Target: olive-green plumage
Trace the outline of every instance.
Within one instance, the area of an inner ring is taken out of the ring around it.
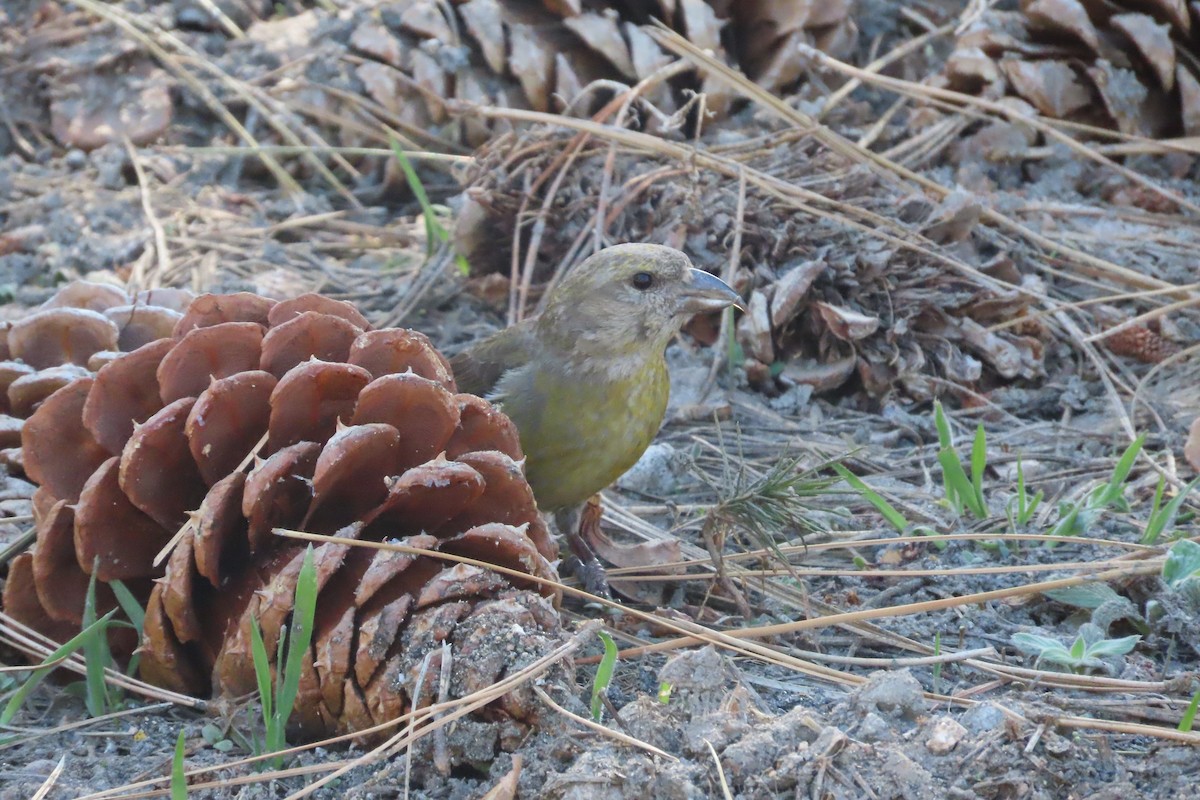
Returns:
[[[517,426],[526,458],[526,474],[541,508],[549,511],[576,505],[610,484],[637,461],[658,432],[667,407],[669,381],[664,351],[672,336],[696,313],[721,309],[738,301],[736,293],[714,276],[693,268],[684,254],[666,246],[630,244],[610,247],[585,260],[552,291],[540,316],[498,333],[451,359],[460,390],[479,394],[499,403]]]

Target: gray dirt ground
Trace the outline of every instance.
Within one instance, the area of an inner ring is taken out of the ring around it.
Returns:
[[[498,752],[488,723],[464,721],[449,734],[462,758],[448,774],[437,770],[428,738],[411,754],[355,770],[314,796],[328,798],[480,798],[520,761],[519,796],[554,798],[704,798],[750,798],[1059,799],[1165,800],[1193,795],[1200,775],[1196,746],[1153,737],[1046,725],[1041,720],[1071,714],[1174,727],[1200,662],[1200,607],[1151,574],[1114,582],[1140,624],[1152,600],[1162,612],[1145,628],[1116,613],[1109,635],[1144,634],[1137,651],[1106,662],[1097,674],[1134,681],[1173,681],[1173,696],[1081,691],[992,678],[967,664],[896,666],[890,660],[908,655],[844,626],[782,638],[777,644],[821,656],[877,658],[844,668],[868,680],[855,688],[707,647],[620,661],[609,697],[620,715],[605,724],[670,753],[669,760],[624,746],[552,713],[511,752]],[[928,442],[937,440],[929,408],[896,395],[878,404],[851,390],[823,397],[799,386],[763,393],[723,374],[714,395],[701,397],[713,351],[683,341],[672,346],[674,412],[653,454],[607,500],[667,528],[677,522],[688,545],[703,547],[691,505],[711,503],[713,493],[692,468],[713,477],[721,470],[709,447],[718,437],[710,415],[674,414],[706,403],[728,411],[721,442],[737,441],[743,458],[760,465],[793,451],[811,463],[861,447],[852,463],[902,500],[906,513],[935,527],[948,517]],[[177,213],[179,249],[200,252],[196,242],[220,241],[207,257],[184,258],[161,280],[202,290],[251,290],[282,296],[316,288],[359,302],[378,320],[403,299],[424,253],[424,230],[407,195],[380,190],[351,216],[371,245],[333,227],[280,236],[270,227],[301,214],[322,214],[343,204],[315,181],[297,209],[261,174],[232,167],[222,158],[146,148],[141,157],[157,183],[154,204]],[[115,143],[86,154],[43,146],[28,154],[0,135],[0,319],[15,319],[73,277],[110,278],[142,257],[152,236],[128,154]],[[46,684],[27,703],[16,723],[27,735],[0,746],[0,800],[29,798],[64,759],[49,797],[68,798],[167,774],[178,731],[186,734],[188,768],[224,764],[243,751],[224,752],[212,743],[252,726],[253,707],[215,709],[206,714],[129,700],[129,715],[90,723],[77,691]],[[1195,281],[1199,229],[1131,209],[1110,214],[1114,185],[1107,173],[1066,154],[1022,164],[984,163],[967,147],[945,150],[924,169],[942,183],[986,189],[995,208],[1025,209],[1035,201],[1046,209],[1027,218],[1049,230],[1069,229],[1097,255],[1122,263],[1152,266],[1157,276],[1180,283]],[[1123,443],[1119,419],[1094,368],[1067,347],[1052,348],[1043,378],[994,388],[984,424],[1002,456],[993,461],[987,490],[999,516],[1012,491],[1015,453],[1023,453],[1028,478],[1054,500],[1107,473]],[[855,577],[849,559],[914,569],[1052,564],[1099,557],[1090,543],[1015,549],[957,541],[942,549],[923,543],[816,553],[803,566],[830,567],[842,574],[803,579],[804,601],[852,610],[950,598],[1068,574],[1055,571],[927,577]],[[1034,627],[1071,639],[1087,614],[1040,596],[1020,596],[873,621],[880,632],[967,650],[994,646],[1011,666],[1034,666],[1009,644],[1012,633]],[[484,290],[447,279],[453,289],[427,294],[404,324],[423,330],[449,351],[503,324]],[[1181,369],[1156,378],[1148,400],[1166,422],[1150,434],[1147,450],[1178,452],[1185,423],[1197,409],[1196,377]],[[861,499],[842,492],[817,499],[812,517],[838,534],[860,529],[891,536]],[[734,621],[735,607],[698,580],[664,596],[660,605],[715,626]],[[225,770],[216,786],[190,795],[244,800],[286,796],[308,783],[303,776],[239,784],[246,771]],[[1129,165],[1198,203],[1197,165],[1182,158],[1145,159]],[[1156,480],[1140,474],[1131,492],[1138,512],[1104,517],[1090,535],[1135,541]],[[172,143],[206,142],[221,126],[186,102]],[[595,667],[579,666],[572,683],[553,686],[558,701],[585,717]],[[774,596],[756,597],[752,625],[788,621],[796,610]],[[356,747],[310,750],[288,764],[300,768],[362,753]],[[26,3],[0,3],[0,25],[13,24],[29,10]],[[929,701],[922,692],[967,695],[971,707]],[[455,194],[448,179],[434,174],[430,191],[441,201]],[[567,602],[568,625],[601,612]],[[642,633],[641,622],[608,615],[615,628]],[[1195,318],[1181,319],[1181,340],[1197,341]],[[260,68],[248,49],[238,66],[248,75]],[[7,516],[21,516],[27,506],[4,500]],[[668,703],[655,699],[664,680],[673,687]],[[1146,374],[1147,366],[1128,364],[1126,378]],[[1194,518],[1180,532],[1200,534]],[[7,651],[4,664],[24,663]]]

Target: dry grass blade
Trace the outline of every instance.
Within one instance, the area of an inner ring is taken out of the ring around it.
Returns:
[[[1155,574],[1161,570],[1162,558],[1156,558],[1115,569],[1102,570],[1071,577],[976,593],[968,595],[837,614],[792,622],[732,630],[723,635],[739,640],[765,638],[816,628],[881,618],[920,614],[938,610],[1075,586],[1090,582],[1111,580],[1135,574]],[[664,641],[658,644],[620,652],[622,658],[634,657],[644,653],[671,650],[697,643],[693,638]]]
[[[65,765],[66,755],[64,754],[59,760],[57,764],[45,781],[31,797],[31,800],[44,800],[60,777],[64,769]]]
[[[34,659],[41,660],[54,651],[57,644],[0,611],[0,641]],[[105,668],[105,682],[152,700],[163,701],[195,709],[204,709],[208,705],[205,701],[197,698],[165,690],[111,668]],[[82,657],[78,653],[62,661],[62,667],[81,675],[86,675],[86,665]]]

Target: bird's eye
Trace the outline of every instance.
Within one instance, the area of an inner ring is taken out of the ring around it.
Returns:
[[[640,291],[645,291],[652,287],[654,280],[653,275],[647,272],[638,272],[631,278],[631,285],[636,289]]]

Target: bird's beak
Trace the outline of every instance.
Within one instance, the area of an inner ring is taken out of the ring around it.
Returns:
[[[681,297],[681,312],[691,315],[706,312],[719,311],[731,305],[743,309],[740,296],[729,286],[719,278],[705,271],[690,267],[684,281],[684,287]]]

